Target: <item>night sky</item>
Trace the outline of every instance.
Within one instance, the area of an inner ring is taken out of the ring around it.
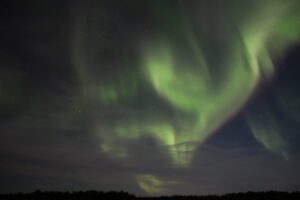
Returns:
[[[96,189],[105,191],[122,190],[139,195],[184,194],[219,194],[233,192],[272,190],[291,191],[300,189],[300,0],[144,0],[32,1],[17,1],[3,0],[0,5],[0,193],[19,192],[31,192],[37,189],[67,191]]]

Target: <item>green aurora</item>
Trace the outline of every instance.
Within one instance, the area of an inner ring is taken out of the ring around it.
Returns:
[[[299,15],[299,1],[268,0],[266,1],[229,1],[233,4],[222,1],[200,1],[194,1],[189,5],[178,3],[175,9],[165,1],[151,1],[148,12],[154,15],[156,28],[149,33],[138,42],[139,62],[130,61],[131,55],[121,52],[115,64],[119,70],[112,78],[98,77],[89,70],[97,60],[97,49],[106,45],[104,40],[84,37],[84,32],[93,30],[84,12],[76,10],[75,27],[73,41],[73,63],[79,81],[81,97],[85,105],[92,104],[104,112],[102,118],[108,117],[106,110],[111,110],[118,114],[112,119],[96,122],[91,131],[99,140],[99,149],[112,158],[125,163],[131,156],[131,151],[127,141],[139,141],[143,138],[150,138],[155,140],[155,148],[159,148],[161,152],[167,156],[174,167],[188,167],[192,161],[194,150],[203,143],[223,124],[240,110],[255,90],[259,86],[274,76],[277,70],[273,68],[272,58],[278,55],[294,42],[298,41],[300,28]],[[246,115],[246,120],[255,138],[270,151],[286,156],[288,146],[274,118],[267,108],[262,108],[265,112],[264,119],[267,123],[260,122],[250,110]],[[162,193],[163,181],[151,175],[137,175],[137,181],[142,189],[151,194]],[[122,113],[118,113],[118,108],[129,108],[129,116],[123,117]],[[209,14],[209,7],[214,7],[215,11]],[[97,65],[106,65],[104,61]]]

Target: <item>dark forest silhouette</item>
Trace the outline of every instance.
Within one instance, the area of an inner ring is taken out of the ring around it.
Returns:
[[[161,199],[178,200],[182,199],[189,200],[187,199],[202,200],[270,200],[300,200],[300,192],[280,192],[276,191],[258,192],[235,193],[220,195],[209,195],[203,196],[191,195],[187,196],[181,195],[166,196],[156,197],[138,197],[132,194],[123,191],[119,192],[108,192],[96,191],[92,190],[90,191],[68,192],[52,192],[42,191],[44,192],[38,190],[32,193],[26,193],[4,194],[0,194],[0,199],[3,200],[103,200],[101,199],[110,200],[115,200],[120,199],[124,200],[135,199],[156,200]]]

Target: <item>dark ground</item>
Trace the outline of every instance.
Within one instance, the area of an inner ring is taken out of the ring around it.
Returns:
[[[68,192],[48,192],[36,191],[32,193],[29,193],[1,194],[0,197],[1,200],[67,200],[71,199],[76,200],[106,199],[135,199],[146,200],[157,199],[155,200],[163,199],[167,199],[174,200],[181,199],[213,200],[262,200],[260,199],[269,200],[300,200],[300,192],[280,192],[276,191],[258,192],[235,193],[220,195],[212,195],[198,196],[194,195],[188,196],[176,195],[172,196],[150,197],[137,197],[134,195],[123,191],[119,192],[106,192],[90,191]]]

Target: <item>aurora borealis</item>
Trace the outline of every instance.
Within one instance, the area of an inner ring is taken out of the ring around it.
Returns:
[[[299,149],[299,77],[300,2],[296,0],[252,0],[247,2],[236,0],[198,0],[184,1],[178,0],[78,1],[49,1],[7,2],[1,13],[1,39],[0,96],[1,124],[0,133],[1,149],[0,192],[30,191],[35,189],[56,190],[92,189],[107,190],[123,190],[144,195],[177,194],[206,194],[255,190],[300,190],[299,171],[300,164]]]

